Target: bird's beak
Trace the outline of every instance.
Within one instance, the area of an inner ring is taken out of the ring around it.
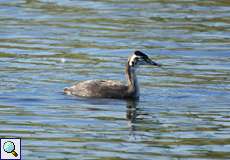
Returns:
[[[153,61],[150,59],[148,59],[147,63],[148,61],[148,64],[156,66],[161,67],[162,65]]]

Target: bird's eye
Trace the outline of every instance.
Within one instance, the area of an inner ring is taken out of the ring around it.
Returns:
[[[132,66],[136,65],[135,64],[134,60],[132,63]]]

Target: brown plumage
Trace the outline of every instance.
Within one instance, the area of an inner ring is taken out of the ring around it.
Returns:
[[[139,51],[135,51],[130,57],[127,62],[125,71],[127,80],[127,85],[122,84],[121,82],[112,80],[89,80],[80,82],[76,84],[71,87],[67,88],[64,89],[64,93],[71,95],[79,96],[83,97],[104,98],[128,99],[138,99],[139,97],[139,89],[135,71],[138,66],[148,64],[150,65],[161,66],[150,59],[149,60],[148,56],[143,53]]]

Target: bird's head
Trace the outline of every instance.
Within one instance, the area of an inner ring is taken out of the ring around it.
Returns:
[[[139,66],[140,65],[152,65],[160,67],[161,65],[151,60],[147,55],[140,51],[135,51],[130,57],[128,61],[128,65],[131,67],[134,67],[135,68]]]

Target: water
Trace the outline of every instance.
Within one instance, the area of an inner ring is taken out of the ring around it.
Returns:
[[[230,4],[228,0],[212,0],[206,1],[192,0],[188,1],[152,0],[139,1],[135,0],[110,1],[98,0],[0,0],[0,137],[22,137],[23,159],[34,159],[54,159],[135,160],[170,159],[230,159],[230,96]],[[147,67],[141,67],[138,76],[141,87],[141,97],[139,102],[100,99],[87,99],[63,95],[63,88],[72,85],[77,81],[89,79],[107,79],[124,80],[124,66],[130,53],[139,48],[157,62],[164,64],[164,69]]]

